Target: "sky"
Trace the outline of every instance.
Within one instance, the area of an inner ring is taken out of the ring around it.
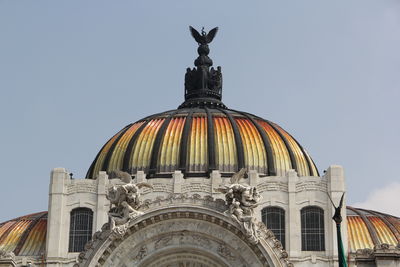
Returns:
[[[126,125],[149,115],[178,107],[183,100],[184,73],[187,67],[193,67],[197,46],[188,31],[189,24],[200,30],[203,25],[208,30],[218,25],[219,32],[210,46],[214,66],[221,66],[224,78],[223,101],[230,108],[249,112],[277,123],[294,136],[311,155],[321,173],[331,165],[338,164],[344,166],[347,189],[347,204],[400,216],[398,197],[400,193],[400,125],[399,121],[400,109],[400,0],[323,1],[319,0],[291,1],[136,1],[12,1],[0,0],[0,166],[1,170],[0,203],[0,222],[30,213],[47,210],[50,173],[54,167],[63,167],[73,173],[75,178],[83,178],[102,145],[114,134]]]

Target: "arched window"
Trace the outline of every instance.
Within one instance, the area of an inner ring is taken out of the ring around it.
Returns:
[[[265,225],[266,225],[268,229],[272,230],[272,231],[277,239],[281,242],[284,248],[285,248],[285,213],[284,209],[277,207],[267,207],[262,210],[262,220]]]
[[[69,252],[79,252],[83,251],[86,243],[91,239],[92,235],[93,213],[90,209],[86,208],[77,208],[71,211],[70,220],[69,246]]]
[[[306,207],[301,210],[301,217],[302,251],[325,251],[325,243],[324,220],[324,211],[318,207],[312,206],[310,207]]]

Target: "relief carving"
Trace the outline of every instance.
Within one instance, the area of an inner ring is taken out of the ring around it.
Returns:
[[[166,197],[157,196],[154,200],[146,199],[141,206],[140,210],[152,210],[157,209],[161,206],[172,204],[185,204],[193,206],[194,205],[199,205],[208,207],[214,210],[220,211],[222,212],[226,210],[227,206],[224,200],[220,199],[215,200],[210,196],[206,196],[202,197],[201,195],[197,194],[189,195],[182,193],[180,194],[170,194]]]
[[[229,261],[234,261],[236,258],[235,254],[227,247],[224,244],[220,243],[217,249],[218,254],[220,255]]]
[[[265,182],[257,185],[257,188],[260,193],[262,193],[266,191],[275,191],[288,192],[288,186],[286,183],[280,182],[272,182],[268,181],[270,182]]]
[[[170,235],[163,237],[159,239],[155,242],[155,249],[158,249],[169,245],[171,242],[173,238],[173,235]]]
[[[359,249],[356,251],[356,255],[358,256],[367,257],[372,257],[374,253],[374,250],[369,248],[365,248],[363,249]]]
[[[188,184],[183,184],[182,187],[182,191],[183,193],[192,192],[203,192],[207,193],[211,191],[211,186],[210,184],[198,183],[192,183]]]
[[[210,245],[210,241],[204,237],[203,237],[199,235],[192,235],[193,240],[197,243],[204,247],[209,247]]]
[[[138,261],[142,260],[147,254],[147,249],[146,245],[143,245],[140,249],[138,253],[135,257],[134,259]]]
[[[129,222],[134,219],[143,214],[139,209],[141,205],[140,194],[139,189],[144,187],[148,188],[152,188],[151,184],[145,183],[127,183],[127,184],[110,187],[107,193],[107,199],[109,199],[111,204],[110,209],[108,213],[109,219],[109,229],[113,231],[117,238],[121,238],[125,234],[128,227]],[[118,177],[122,180],[128,180],[124,178],[130,174],[128,174]]]
[[[186,231],[182,231],[179,236],[179,244],[196,244],[206,248],[211,246],[210,240],[202,236],[194,234],[191,234]]]
[[[229,207],[225,212],[226,215],[229,216],[240,225],[245,234],[249,241],[253,244],[258,244],[258,239],[256,223],[254,212],[254,208],[258,206],[261,197],[257,191],[256,187],[242,184],[238,183],[244,176],[246,169],[242,169],[233,175],[231,179],[231,185],[216,189],[216,190],[225,194],[226,201]]]
[[[381,243],[383,244],[379,244],[374,247],[374,250],[386,250],[390,249],[390,245],[386,243]]]
[[[82,182],[78,181],[80,182],[76,182],[67,186],[67,194],[70,194],[82,192],[86,193],[87,192],[96,193],[97,191],[97,185],[95,184],[88,184],[88,182]]]
[[[320,191],[325,192],[327,189],[327,183],[324,181],[301,181],[296,184],[296,192],[307,191]]]

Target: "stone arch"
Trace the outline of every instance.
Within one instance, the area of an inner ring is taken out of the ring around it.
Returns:
[[[175,266],[183,262],[188,264],[183,266],[214,266],[218,267],[235,266],[293,266],[287,261],[288,254],[283,250],[279,241],[275,239],[272,233],[260,224],[258,232],[260,241],[255,245],[248,241],[238,225],[229,218],[220,212],[202,207],[171,206],[161,209],[153,210],[130,222],[125,234],[119,236],[109,230],[104,230],[95,234],[94,239],[87,246],[85,252],[80,255],[81,262],[78,266],[164,266],[168,265]]]

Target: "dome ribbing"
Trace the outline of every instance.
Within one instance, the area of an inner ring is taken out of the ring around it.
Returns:
[[[134,174],[138,171],[143,171],[151,177],[165,177],[177,170],[181,170],[187,177],[208,175],[212,170],[218,170],[224,175],[228,176],[242,168],[246,168],[267,176],[284,175],[287,170],[295,169],[300,176],[319,176],[318,171],[311,158],[302,146],[288,133],[276,124],[248,113],[225,109],[201,108],[183,108],[153,115],[126,126],[110,139],[99,152],[88,171],[86,178],[96,178],[99,171],[106,171],[121,170]]]

